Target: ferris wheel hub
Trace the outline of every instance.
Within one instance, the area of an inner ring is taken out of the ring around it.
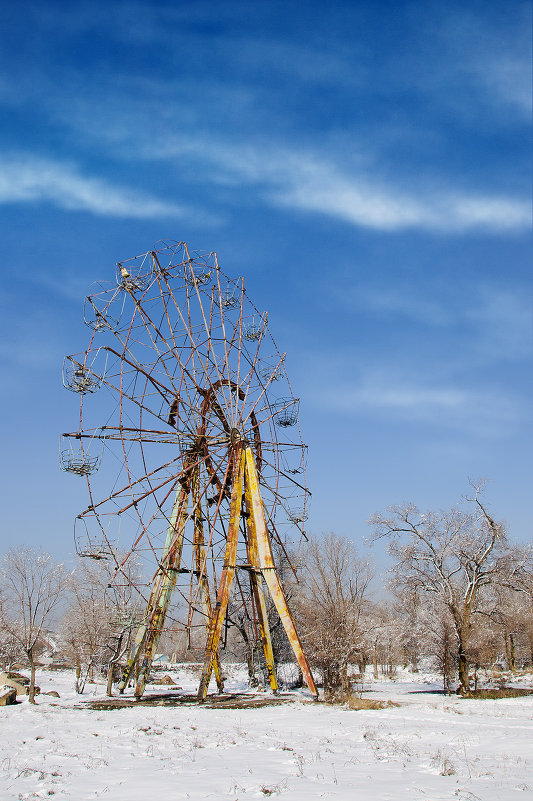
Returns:
[[[241,433],[238,428],[231,428],[229,438],[230,436],[230,441],[231,445],[235,445],[239,443],[244,441]]]

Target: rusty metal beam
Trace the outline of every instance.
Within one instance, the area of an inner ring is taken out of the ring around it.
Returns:
[[[260,632],[270,686],[273,692],[277,692],[278,687],[272,643],[263,587],[263,578],[260,569],[255,518],[251,511],[253,502],[249,482],[245,481],[245,496],[247,516],[246,526],[247,530],[247,536],[246,540],[248,559],[251,567],[250,574],[250,579],[256,607]]]
[[[199,593],[208,633],[212,614],[212,607],[208,579],[206,573],[206,556],[203,529],[203,516],[200,502],[199,469],[197,465],[192,476],[191,485],[194,513],[194,523],[193,546],[196,572],[198,576]],[[214,654],[213,667],[218,690],[221,694],[224,689],[224,685],[218,650]]]
[[[250,500],[250,516],[256,535],[259,567],[264,577],[293,651],[299,664],[307,684],[313,696],[318,699],[318,692],[291,614],[278,576],[273,557],[269,535],[267,530],[256,467],[251,448],[246,447],[244,452],[245,456],[245,478]]]
[[[182,486],[176,494],[165,542],[162,559],[148,602],[143,621],[138,630],[134,644],[119,686],[119,691],[123,692],[134,670],[137,677],[135,692],[136,697],[141,697],[165,620],[180,566],[184,531],[187,518],[187,504],[189,489]],[[144,650],[144,654],[141,662],[141,655]]]
[[[215,608],[210,622],[205,659],[198,692],[198,699],[202,701],[206,697],[216,654],[226,613],[232,583],[235,571],[239,530],[241,517],[245,464],[245,454],[239,442],[233,451],[234,467],[233,485],[230,506],[230,514],[223,567]]]

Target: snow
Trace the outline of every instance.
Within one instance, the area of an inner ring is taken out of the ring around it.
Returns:
[[[193,705],[147,706],[99,711],[89,709],[87,703],[106,696],[104,685],[90,685],[84,696],[75,695],[73,672],[41,670],[36,681],[42,689],[34,707],[24,699],[21,704],[0,709],[1,752],[0,757],[0,800],[60,797],[80,801],[102,797],[108,801],[177,801],[181,799],[247,799],[275,797],[292,801],[326,798],[341,801],[370,797],[371,801],[505,801],[533,797],[533,753],[531,747],[533,696],[485,701],[442,696],[438,677],[401,674],[398,681],[366,682],[365,697],[391,700],[401,705],[378,710],[357,711],[310,701],[307,692],[289,694],[290,702],[261,708],[225,709]],[[170,673],[185,692],[194,692],[198,684],[194,670],[181,669]],[[241,691],[245,688],[244,672],[237,669],[227,683],[228,690]],[[149,687],[149,693],[168,692],[168,687]],[[53,689],[61,693],[59,699],[42,694]]]

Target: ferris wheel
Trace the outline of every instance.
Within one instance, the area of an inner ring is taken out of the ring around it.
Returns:
[[[128,565],[134,559],[144,579],[136,585],[146,607],[120,687],[136,676],[135,697],[141,697],[165,621],[186,634],[197,628],[205,632],[204,665],[198,695],[205,698],[212,672],[222,690],[219,645],[230,596],[245,607],[259,627],[271,688],[278,689],[264,594],[265,582],[312,694],[317,693],[279,578],[279,563],[290,561],[289,545],[296,549],[304,536],[310,496],[305,479],[307,448],[302,442],[299,423],[299,400],[294,396],[286,371],[285,354],[279,351],[269,331],[267,313],[257,309],[246,295],[243,279],[230,279],[219,269],[216,254],[191,254],[185,243],[162,243],[154,250],[118,263],[114,282],[95,284],[84,305],[84,321],[91,331],[87,350],[64,358],[63,384],[79,396],[79,422],[76,430],[62,435],[60,450],[61,469],[83,477],[87,484],[90,504],[75,519],[75,538],[78,555],[115,561],[115,582],[131,581]]]

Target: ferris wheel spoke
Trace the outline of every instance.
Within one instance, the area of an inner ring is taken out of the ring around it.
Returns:
[[[224,328],[222,327],[221,337],[217,340],[210,336],[209,342],[211,354],[211,358],[216,365],[217,372],[222,389],[228,421],[231,427],[233,419],[233,408],[230,370],[228,357],[221,359],[226,366],[226,370],[219,368],[215,347],[215,343],[224,341]],[[220,289],[219,280],[217,280],[219,294],[217,303],[215,300],[215,288],[214,286],[211,293],[210,312],[210,331],[212,325],[213,315],[214,317],[215,307],[217,311],[222,308],[220,293]],[[228,386],[229,394],[229,399],[226,399],[224,387]],[[223,318],[221,315],[221,322],[223,327]]]
[[[132,369],[141,374],[153,385],[155,390],[159,393],[164,400],[168,402],[168,396],[171,391],[169,388],[156,379],[145,370],[142,365],[134,361],[132,361],[109,346],[105,346],[105,350],[113,354],[121,361],[129,365]]]
[[[168,308],[167,299],[163,290],[160,277],[158,275],[158,284],[161,292],[161,296],[164,308],[164,313],[174,348],[173,349],[173,354],[176,359],[177,360],[182,372],[182,376],[187,374],[187,366],[193,355],[191,351],[185,362],[183,363],[179,355],[178,355],[181,349],[177,342],[176,342],[174,329],[171,322]],[[187,384],[185,384],[188,400],[188,405],[190,409],[194,409],[192,401],[189,395],[189,388]]]
[[[144,369],[130,360],[123,357],[110,347],[106,347],[106,350],[113,354],[126,363],[135,371],[143,376],[154,388],[169,407],[170,408],[177,395],[175,387],[171,389],[163,384]],[[127,394],[123,388],[115,386],[108,379],[104,378],[104,383],[117,392],[126,395],[132,402],[165,422],[167,421],[148,407],[142,404],[133,396]],[[184,401],[183,396],[180,394],[180,403],[187,406],[190,411],[197,409],[192,400],[189,396],[188,401]],[[180,365],[184,374],[188,375],[186,365]],[[188,395],[188,388],[185,384],[187,391]]]
[[[230,384],[235,384],[235,409],[231,408],[231,420],[233,428],[237,425],[238,405],[241,390],[240,381],[240,366],[242,351],[242,324],[243,312],[244,290],[244,279],[241,279],[241,286],[239,306],[239,315],[237,321],[233,326],[233,331],[229,342],[225,336],[222,337],[226,347],[226,353],[227,377]],[[231,352],[236,347],[237,363],[235,374],[235,378],[232,378],[231,367]],[[235,286],[234,292],[237,290]]]
[[[192,351],[196,354],[205,377],[211,387],[213,384],[209,377],[209,372],[207,362],[203,360],[199,351],[196,341],[192,335],[190,317],[190,302],[189,287],[186,279],[186,294],[187,310],[189,317],[189,324],[185,319],[182,312],[166,277],[164,279],[169,293],[173,300],[178,315],[187,334]],[[205,323],[205,316],[198,289],[196,278],[193,271],[191,270],[192,279],[194,283],[195,288],[201,310],[202,317]],[[218,375],[220,375],[218,368],[218,364],[215,360],[215,368]],[[208,340],[210,339],[210,330],[206,329]],[[197,389],[199,389],[195,379],[193,379]]]
[[[211,291],[209,307],[209,324],[208,324],[205,311],[200,294],[198,284],[193,274],[194,287],[195,293],[207,339],[208,350],[207,361],[212,363],[215,369],[217,378],[214,383],[224,387],[224,373],[220,371],[218,360],[213,345],[212,329],[213,321],[214,299],[214,287]],[[227,399],[223,387],[222,394],[224,398],[224,404],[230,411],[230,420],[231,418],[231,391]],[[191,300],[187,290],[187,307],[190,314],[190,304]],[[211,386],[215,385],[211,382]]]
[[[308,488],[299,482],[290,474],[280,468],[279,463],[277,464],[272,463],[263,456],[263,462],[268,466],[274,469],[276,473],[283,476],[300,489],[306,493],[310,498],[311,494],[312,494]]]
[[[227,377],[228,381],[231,381],[230,368],[230,363],[228,351],[228,347],[226,333],[226,328],[222,298],[222,292],[220,280],[220,273],[217,268],[216,277],[218,292],[218,303],[220,315],[220,323],[222,331],[222,337],[224,348],[224,360],[227,370]],[[230,402],[230,411],[232,408]],[[231,422],[235,425],[234,421]]]
[[[242,426],[249,419],[251,415],[255,410],[258,404],[264,397],[268,388],[274,379],[276,372],[285,359],[286,354],[281,354],[277,362],[271,375],[266,381],[263,386],[261,391],[250,410],[247,413],[246,417],[242,418],[238,423]]]
[[[255,353],[252,362],[250,371],[250,375],[244,397],[242,407],[243,411],[246,407],[246,405],[250,388],[252,383],[252,379],[257,365],[260,347],[263,337],[267,322],[268,313],[265,313],[264,316],[262,328],[258,338]],[[242,414],[237,423],[237,425],[242,425]]]
[[[131,291],[130,290],[130,295],[135,305],[135,307],[139,315],[145,324],[144,329],[148,334],[152,347],[158,355],[160,361],[165,371],[167,378],[173,387],[173,378],[166,368],[165,362],[161,358],[161,353],[151,332],[150,327],[152,327],[162,342],[164,342],[168,352],[170,349],[166,340],[157,326],[143,307]]]
[[[130,491],[131,495],[134,499],[116,513],[120,515],[132,508],[136,508],[139,504],[150,496],[154,496],[155,504],[161,506],[154,494],[171,482],[175,484],[180,481],[180,477],[189,474],[191,470],[207,462],[212,457],[203,455],[199,457],[184,470],[177,474],[173,474],[154,487],[152,487],[149,480],[151,476],[181,459],[181,456],[164,465],[148,473],[127,483],[121,492]],[[145,480],[151,489],[134,498],[133,487],[139,484]],[[220,468],[224,461],[224,455],[222,455],[216,466],[216,470]],[[119,495],[119,493],[114,494],[101,502],[104,503]],[[163,503],[167,500],[172,489],[165,497]],[[207,492],[207,485],[204,492]]]
[[[245,295],[244,290],[244,278],[241,279],[240,308],[238,331],[237,367],[237,391],[239,392],[240,388],[241,374],[242,342],[243,328],[243,321],[244,299]],[[234,423],[237,424],[237,418]]]

